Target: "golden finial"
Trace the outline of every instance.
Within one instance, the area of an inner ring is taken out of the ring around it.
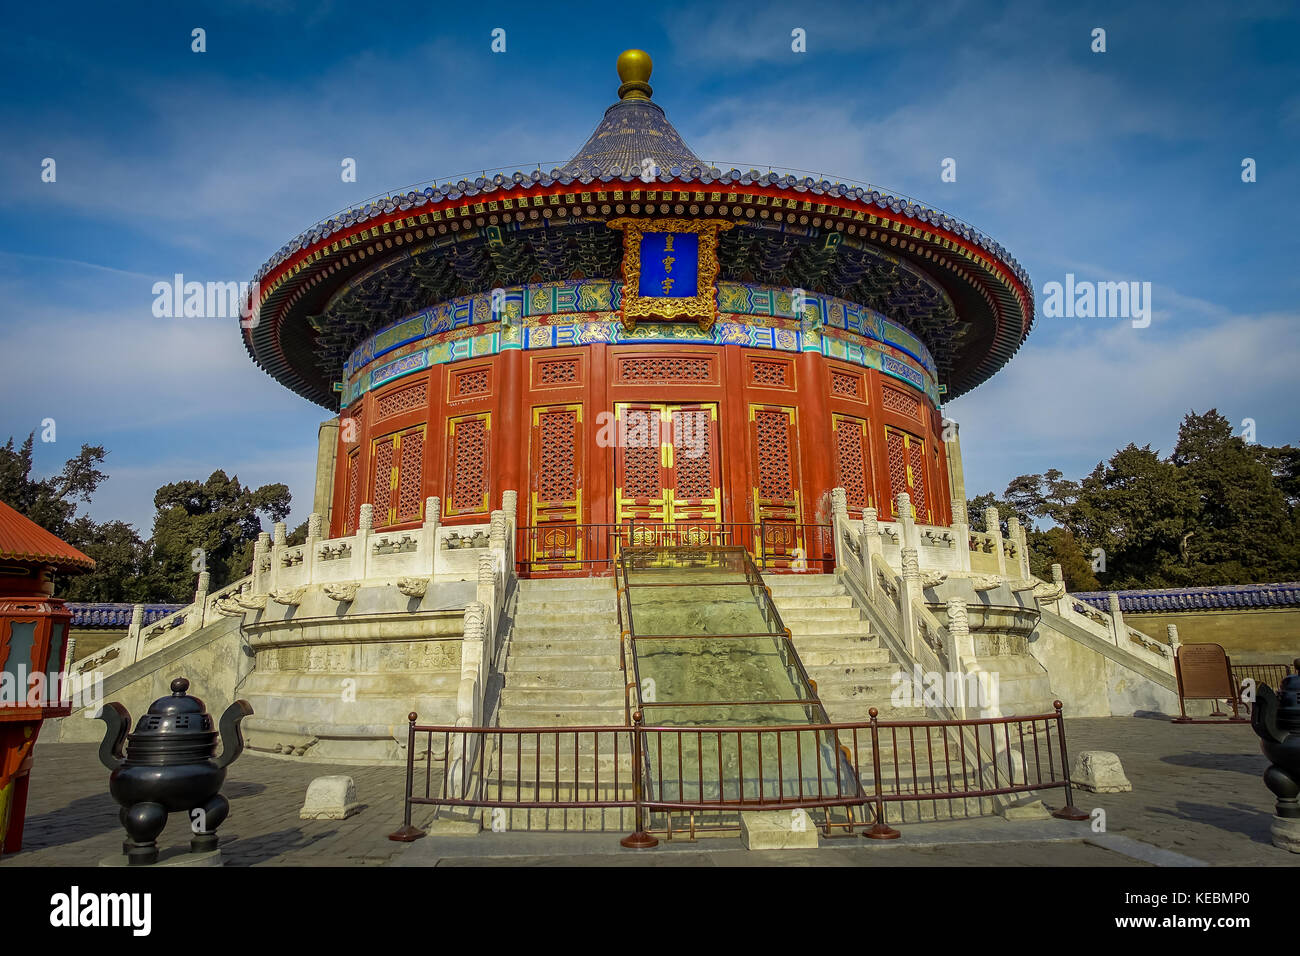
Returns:
[[[618,90],[619,99],[649,99],[653,91],[648,82],[652,69],[652,62],[648,53],[638,49],[629,49],[620,54],[617,61],[616,68],[622,83]]]

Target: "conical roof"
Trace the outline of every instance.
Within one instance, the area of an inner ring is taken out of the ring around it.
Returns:
[[[0,560],[31,564],[52,565],[62,570],[87,571],[95,569],[95,561],[30,520],[5,503],[0,502]]]
[[[621,99],[607,109],[601,121],[582,148],[561,168],[561,172],[577,177],[584,174],[592,176],[649,173],[656,176],[675,167],[681,170],[707,166],[690,149],[659,106],[651,100],[652,89],[648,82],[653,67],[649,55],[639,50],[627,50],[618,58],[617,69],[622,82],[618,92]]]

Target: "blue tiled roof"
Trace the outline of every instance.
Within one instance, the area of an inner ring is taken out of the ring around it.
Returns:
[[[1124,590],[1113,592],[1085,592],[1072,595],[1105,612],[1109,609],[1108,594],[1118,594],[1121,612],[1128,613],[1180,612],[1245,608],[1271,608],[1300,606],[1300,581],[1287,583],[1134,590]]]
[[[134,605],[129,603],[95,603],[67,602],[66,605],[72,614],[71,626],[77,628],[129,628]],[[147,626],[182,609],[186,605],[176,604],[145,604],[142,625]]]

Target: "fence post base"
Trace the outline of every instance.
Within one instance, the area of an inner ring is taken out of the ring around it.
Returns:
[[[620,845],[625,848],[636,849],[643,849],[656,847],[659,843],[658,839],[647,832],[643,830],[638,830],[620,840]]]
[[[1070,804],[1068,804],[1050,814],[1055,818],[1074,821],[1082,821],[1090,819],[1090,814],[1086,811],[1080,809]]]
[[[426,833],[418,828],[408,824],[403,826],[393,833],[389,834],[388,839],[393,841],[409,843],[427,835]]]
[[[898,839],[902,833],[882,822],[878,822],[864,832],[864,836],[869,839],[884,840]]]

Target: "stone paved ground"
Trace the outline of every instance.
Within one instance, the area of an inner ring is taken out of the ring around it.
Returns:
[[[821,850],[749,853],[734,839],[706,839],[693,847],[677,845],[667,852],[618,853],[613,836],[548,836],[544,852],[522,837],[488,834],[448,842],[432,836],[406,846],[385,839],[400,823],[404,769],[399,767],[344,767],[302,763],[247,753],[231,767],[226,790],[233,812],[221,829],[227,865],[376,865],[405,860],[409,863],[517,865],[841,865],[902,866],[953,865],[1143,865],[1110,847],[1023,838],[1023,830],[997,835],[1005,820],[987,820],[973,840],[965,829],[958,845],[945,845],[945,832],[915,824],[904,828],[903,839],[858,855],[841,840],[828,841]],[[1171,850],[1213,865],[1296,866],[1300,858],[1271,846],[1268,835],[1272,801],[1260,778],[1266,763],[1248,726],[1175,725],[1158,719],[1114,718],[1066,721],[1070,751],[1101,749],[1117,752],[1134,787],[1132,794],[1076,794],[1078,807],[1106,809],[1108,834]],[[122,834],[94,744],[38,744],[23,853],[0,860],[0,865],[91,865],[120,851]],[[347,821],[300,821],[297,816],[309,780],[332,772],[352,775],[365,809]],[[189,839],[183,821],[175,820],[164,833],[160,846],[183,846]],[[491,840],[493,858],[475,857],[489,846]],[[1074,825],[1080,838],[1089,834],[1086,825]]]
[[[219,829],[224,862],[228,865],[373,865],[385,863],[404,846],[385,837],[401,824],[404,767],[365,767],[310,764],[246,752],[231,766],[223,792],[231,802],[231,816]],[[0,865],[96,865],[101,858],[120,853],[124,832],[117,821],[118,808],[107,792],[108,773],[98,761],[96,744],[60,743],[37,746],[22,854],[0,858]],[[297,819],[308,784],[315,776],[344,772],[354,778],[362,811],[345,821],[308,821]],[[190,834],[184,818],[172,818],[159,841],[160,848],[187,846]]]
[[[1166,718],[1100,718],[1066,720],[1067,744],[1072,755],[1084,750],[1107,750],[1117,753],[1134,788],[1131,793],[1099,794],[1076,792],[1075,804],[1089,811],[1098,806],[1107,811],[1107,831],[1219,865],[1300,866],[1300,857],[1272,846],[1269,834],[1274,799],[1261,780],[1268,763],[1260,751],[1258,738],[1248,725],[1173,724]]]

